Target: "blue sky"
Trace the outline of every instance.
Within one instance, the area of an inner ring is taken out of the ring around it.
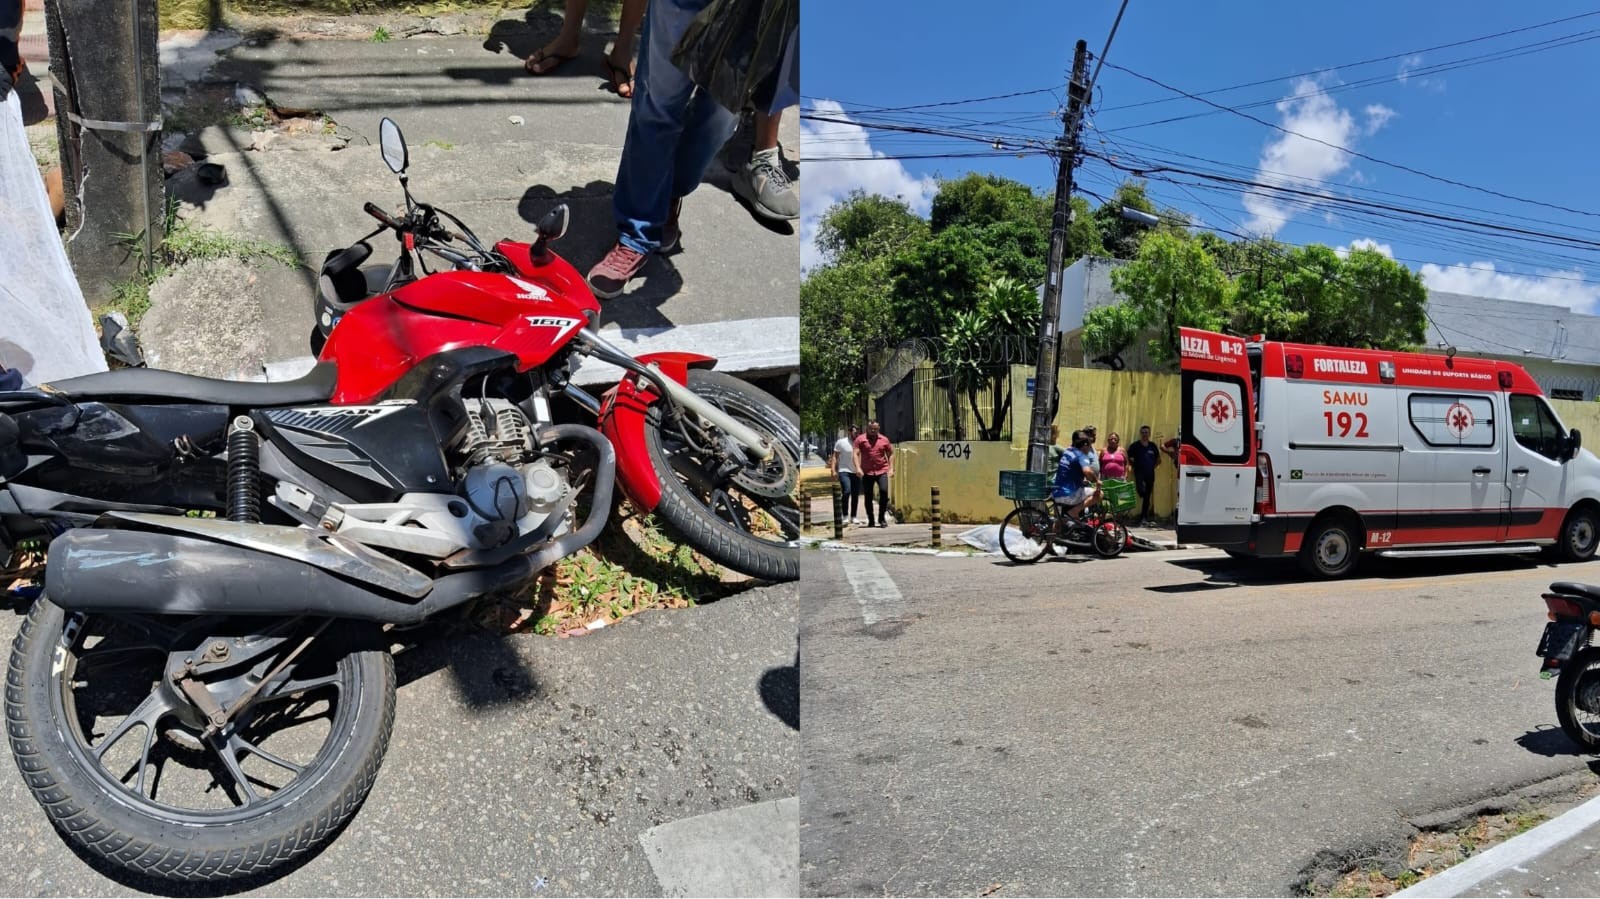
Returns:
[[[1150,127],[1115,129],[1211,109],[1190,99],[1115,109],[1175,95],[1110,66],[1100,73],[1086,146],[1127,166],[1159,160],[1311,192],[1295,204],[1169,173],[1189,186],[1150,182],[1155,198],[1217,228],[1340,247],[1367,240],[1421,272],[1431,288],[1559,304],[1592,313],[1600,306],[1600,250],[1544,246],[1368,218],[1332,207],[1320,195],[1355,197],[1600,241],[1600,2],[1489,3],[1346,0],[1339,4],[1132,0],[1106,60],[1194,93],[1269,78],[1267,83],[1209,97],[1224,106],[1265,101],[1249,113],[1282,127],[1395,164],[1488,190],[1580,210],[1573,213],[1509,200],[1409,173],[1224,113]],[[806,0],[802,20],[805,111],[854,121],[893,120],[1001,138],[1008,155],[978,158],[858,161],[859,157],[992,151],[990,144],[931,136],[894,134],[837,123],[802,122],[804,262],[818,261],[809,241],[817,215],[852,188],[900,196],[924,214],[938,178],[987,170],[1052,190],[1054,162],[1040,155],[1017,159],[1009,150],[1060,132],[1058,110],[1075,40],[1082,37],[1098,55],[1117,11],[1117,0],[956,3],[939,0]],[[1079,186],[1105,196],[1122,175],[1095,159],[1083,168]],[[868,110],[1023,92],[1043,91],[1010,98],[891,114]],[[1413,51],[1587,13],[1596,15],[1447,49]],[[1431,74],[1429,68],[1512,51],[1519,55]],[[1329,66],[1341,67],[1306,78],[1278,77]],[[1345,63],[1398,54],[1401,58],[1360,66]],[[1561,39],[1572,46],[1530,46]]]

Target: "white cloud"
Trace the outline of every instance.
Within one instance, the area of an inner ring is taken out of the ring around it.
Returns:
[[[1575,270],[1546,272],[1536,275],[1527,275],[1498,271],[1493,262],[1475,261],[1464,267],[1449,267],[1428,263],[1421,266],[1419,272],[1427,288],[1439,291],[1563,306],[1580,313],[1595,313],[1600,307],[1600,285],[1572,279],[1584,278],[1583,272]]]
[[[1375,133],[1390,121],[1397,114],[1395,110],[1381,104],[1369,104],[1364,110],[1367,119],[1364,129],[1365,135],[1371,135]]]
[[[1346,245],[1335,248],[1336,254],[1341,258],[1347,258],[1352,249],[1366,249],[1375,250],[1384,256],[1393,259],[1392,245],[1380,243],[1374,240],[1365,238],[1358,238]]]
[[[1364,110],[1365,122],[1360,124],[1351,112],[1343,108],[1330,96],[1319,92],[1325,84],[1321,81],[1303,77],[1295,82],[1293,92],[1276,105],[1282,127],[1288,131],[1270,140],[1263,149],[1256,176],[1257,181],[1325,193],[1316,182],[1328,180],[1348,169],[1353,157],[1342,148],[1353,148],[1357,138],[1377,132],[1394,114],[1393,110],[1375,103]],[[1243,205],[1252,217],[1244,224],[1247,231],[1264,234],[1276,232],[1298,212],[1306,209],[1308,202],[1263,192],[1244,194]]]
[[[814,241],[822,213],[855,190],[901,199],[917,214],[927,216],[938,184],[932,177],[916,178],[899,161],[880,158],[886,154],[871,147],[867,130],[853,123],[825,122],[801,120],[802,153],[805,160],[801,206],[801,264],[803,272],[824,261]],[[838,119],[849,119],[841,104],[829,100],[816,100],[812,112]],[[829,157],[842,158],[831,162]]]
[[[1403,59],[1400,64],[1397,75],[1397,80],[1403,84],[1409,81],[1411,72],[1422,66],[1423,58],[1421,55],[1411,55]]]

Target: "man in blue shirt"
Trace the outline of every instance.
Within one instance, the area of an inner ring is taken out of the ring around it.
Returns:
[[[1140,427],[1139,439],[1128,448],[1128,458],[1133,471],[1137,494],[1143,500],[1139,520],[1142,526],[1150,526],[1152,521],[1152,503],[1153,487],[1161,453],[1159,447],[1150,439],[1151,428],[1148,424]]]
[[[1066,507],[1066,514],[1076,521],[1083,509],[1099,500],[1098,478],[1088,454],[1092,449],[1093,443],[1082,430],[1072,433],[1072,445],[1062,453],[1057,467],[1052,494],[1054,501],[1060,505]]]

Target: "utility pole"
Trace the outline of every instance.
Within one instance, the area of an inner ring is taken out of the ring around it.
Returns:
[[[157,0],[46,0],[46,11],[66,206],[66,249],[84,295],[91,307],[100,306],[112,298],[113,286],[149,269],[151,255],[162,238],[164,214]]]
[[[1038,365],[1035,380],[1032,420],[1027,465],[1030,471],[1045,472],[1048,458],[1049,432],[1056,405],[1058,374],[1057,361],[1057,331],[1068,226],[1071,213],[1070,201],[1073,171],[1079,147],[1079,135],[1084,107],[1088,98],[1087,43],[1079,39],[1076,47],[1062,137],[1058,146],[1058,173],[1039,341]]]

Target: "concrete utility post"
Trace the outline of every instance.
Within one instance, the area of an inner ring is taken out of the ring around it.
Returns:
[[[114,284],[136,277],[162,239],[164,201],[157,7],[157,0],[45,0],[66,206],[66,249],[88,304],[99,307],[111,298]]]
[[[1087,100],[1087,42],[1078,40],[1076,47],[1063,134],[1058,147],[1058,175],[1039,338],[1038,364],[1036,373],[1027,468],[1032,471],[1045,472],[1048,458],[1049,431],[1055,409],[1058,377],[1057,358],[1057,327],[1060,311],[1061,283],[1070,213],[1073,168],[1078,150],[1078,140],[1083,111]]]

